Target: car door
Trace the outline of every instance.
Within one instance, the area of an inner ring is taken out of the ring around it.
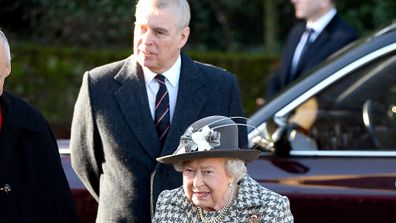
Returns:
[[[396,209],[396,51],[394,44],[392,48],[381,49],[348,64],[305,91],[274,113],[273,118],[265,121],[259,128],[268,130],[273,142],[262,146],[275,151],[264,152],[260,159],[248,165],[249,174],[266,187],[289,197],[293,214],[297,222],[394,222],[394,211]]]

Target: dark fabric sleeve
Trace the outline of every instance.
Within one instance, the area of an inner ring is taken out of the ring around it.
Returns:
[[[100,167],[101,163],[101,153],[102,149],[100,143],[98,143],[97,131],[95,127],[93,109],[91,103],[89,89],[89,73],[85,73],[81,88],[75,105],[72,124],[70,145],[72,166],[83,183],[95,199],[99,202],[99,183],[102,172]]]

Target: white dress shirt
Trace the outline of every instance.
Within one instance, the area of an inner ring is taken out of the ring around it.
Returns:
[[[306,29],[312,29],[313,33],[310,35],[310,39],[308,40],[307,41],[308,34],[306,31],[301,37],[300,41],[297,46],[294,53],[292,63],[291,69],[292,73],[294,73],[297,66],[304,46],[306,42],[306,41],[313,42],[314,42],[319,35],[325,28],[335,15],[337,11],[335,10],[337,9],[333,8],[330,10],[324,15],[317,20],[313,22],[307,22],[306,27]]]
[[[165,76],[165,85],[166,85],[169,97],[170,121],[172,121],[173,116],[177,98],[179,82],[181,65],[181,57],[179,54],[179,57],[171,68],[162,74]],[[151,115],[154,121],[155,113],[155,104],[157,91],[159,90],[159,83],[155,79],[156,73],[154,73],[146,67],[143,67],[146,88],[148,99]]]

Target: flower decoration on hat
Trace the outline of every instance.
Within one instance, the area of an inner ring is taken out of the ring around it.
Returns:
[[[221,145],[220,140],[221,135],[220,132],[215,131],[212,129],[207,125],[202,128],[198,130],[194,130],[192,127],[188,128],[188,129],[182,137],[181,135],[180,144],[177,150],[176,154],[189,153],[189,152],[206,151],[211,150],[216,147]]]

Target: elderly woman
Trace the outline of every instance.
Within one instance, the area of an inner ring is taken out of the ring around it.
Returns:
[[[261,186],[247,174],[245,163],[253,161],[260,155],[260,150],[238,149],[238,125],[230,118],[222,116],[210,116],[197,121],[190,126],[181,138],[179,147],[174,154],[157,158],[159,162],[174,165],[175,169],[181,172],[183,177],[183,186],[172,190],[166,190],[161,193],[157,202],[153,222],[187,222],[191,223],[200,222],[272,222],[280,223],[285,222],[293,222],[293,217],[290,210],[288,199]]]

